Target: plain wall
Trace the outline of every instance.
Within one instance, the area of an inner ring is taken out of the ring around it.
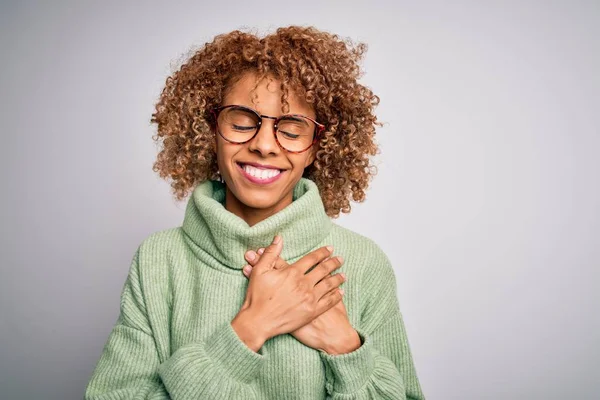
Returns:
[[[382,151],[376,160],[379,170],[365,201],[335,222],[375,239],[395,264],[398,293],[418,374],[427,399],[597,399],[600,388],[598,288],[600,280],[600,192],[598,182],[600,139],[600,7],[598,1],[437,1],[285,2],[200,1],[188,2],[2,2],[0,8],[0,96],[2,196],[0,295],[0,397],[14,399],[79,399],[119,313],[119,297],[135,247],[152,232],[181,225],[185,204],[173,201],[169,185],[150,170],[157,152],[149,117],[166,78],[190,50],[229,30],[248,27],[264,33],[288,24],[312,25],[369,44],[361,81],[382,98],[376,113],[387,124],[376,133]]]

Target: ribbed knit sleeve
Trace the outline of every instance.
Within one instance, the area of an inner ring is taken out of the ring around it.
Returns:
[[[156,346],[156,341],[147,315],[144,294],[140,281],[138,248],[133,259],[121,296],[119,317],[110,335],[86,389],[85,400],[148,399],[183,399],[187,400],[203,398],[218,399],[240,398],[249,399],[257,398],[254,388],[249,384],[255,379],[261,366],[265,361],[266,355],[254,352],[241,341],[229,322],[221,324],[205,340],[186,344],[180,347],[167,359],[161,362]]]
[[[361,308],[361,321],[359,329],[355,327],[362,343],[359,348],[349,353],[337,355],[332,355],[320,350],[320,355],[325,365],[326,373],[326,388],[329,399],[364,400],[370,399],[417,400],[425,399],[419,383],[413,362],[398,300],[395,274],[387,256],[375,245],[369,252],[370,264],[364,266],[364,271],[360,286],[365,298]]]

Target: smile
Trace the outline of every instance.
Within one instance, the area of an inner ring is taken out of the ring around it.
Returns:
[[[286,170],[273,169],[269,168],[259,168],[251,165],[245,164],[236,163],[238,168],[244,177],[248,180],[253,183],[262,184],[268,184],[276,181]]]

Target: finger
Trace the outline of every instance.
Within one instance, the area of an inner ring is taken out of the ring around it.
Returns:
[[[273,241],[270,245],[266,247],[264,251],[261,255],[259,260],[254,267],[260,270],[270,269],[274,267],[279,257],[282,250],[283,244],[283,239],[280,235],[276,235]]]
[[[328,246],[317,249],[307,254],[290,266],[297,269],[304,275],[307,270],[311,268],[315,265],[319,263],[332,254],[333,248],[334,247]]]
[[[319,281],[332,272],[342,266],[343,262],[343,258],[340,256],[336,256],[327,259],[321,262],[313,269],[306,275],[309,280],[313,285],[317,285]]]
[[[335,306],[338,302],[342,300],[343,296],[344,290],[340,288],[334,288],[323,296],[317,303],[316,312],[316,317]]]
[[[257,256],[251,261],[248,261],[249,264],[253,266],[257,263],[260,258],[260,257],[265,250],[264,247],[262,247],[255,252],[257,253],[255,253],[251,250],[246,253],[249,256],[245,258],[247,261],[249,257],[253,256],[249,253],[253,253]],[[284,268],[288,266],[288,264],[280,255],[275,264],[276,265],[272,268],[275,269],[280,269]]]
[[[341,284],[345,282],[345,275],[342,273],[338,273],[327,277],[323,279],[317,284],[316,283],[314,291],[316,298],[319,299],[335,288],[338,288]]]
[[[279,258],[276,263],[274,267],[273,268],[278,270],[289,266],[287,262],[280,257]]]
[[[251,267],[255,266],[258,262],[260,258],[260,254],[264,253],[264,248],[259,248],[256,253],[252,250],[247,251],[245,254],[245,258]],[[279,257],[273,269],[281,269],[288,266],[287,262],[280,257]]]
[[[250,265],[245,265],[242,270],[244,275],[248,278],[250,278],[252,270],[252,266]]]
[[[250,250],[245,253],[245,260],[252,266],[257,265],[255,264],[259,261],[260,257],[257,253],[252,250]]]

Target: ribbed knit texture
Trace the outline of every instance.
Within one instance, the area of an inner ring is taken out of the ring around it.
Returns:
[[[182,226],[154,233],[145,239],[136,250],[121,294],[120,313],[86,389],[85,400],[138,399],[424,399],[414,366],[397,297],[396,277],[388,258],[372,240],[333,223],[326,214],[316,184],[303,177],[294,189],[293,202],[281,211],[251,227],[243,220],[224,208],[225,186],[217,181],[202,182],[194,189],[187,206]],[[359,334],[363,345],[348,354],[333,355],[306,346],[287,333],[268,339],[257,353],[242,343],[230,323],[242,306],[249,280],[242,273],[245,250],[268,246],[277,232],[284,238],[282,257],[292,263],[314,249],[326,245],[334,245],[334,254],[344,256],[344,265],[333,273],[345,272],[347,279],[341,286],[345,291],[343,300],[351,323]]]

